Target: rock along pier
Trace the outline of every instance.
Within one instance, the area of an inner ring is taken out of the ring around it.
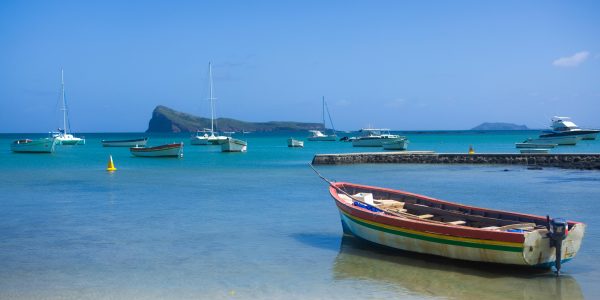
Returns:
[[[574,169],[600,170],[600,153],[554,154],[533,154],[499,153],[463,154],[459,153],[436,153],[428,151],[406,151],[402,152],[379,152],[357,153],[331,154],[316,154],[311,162],[315,165],[329,165],[352,164],[366,163],[425,164],[488,164],[521,165],[540,167],[554,167]]]

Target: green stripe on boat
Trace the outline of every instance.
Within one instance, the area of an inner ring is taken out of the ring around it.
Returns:
[[[432,242],[466,247],[488,249],[501,251],[516,252],[523,252],[523,246],[517,247],[506,246],[498,245],[493,245],[478,243],[473,243],[461,241],[452,240],[437,238],[415,234],[387,228],[367,223],[357,219],[352,216],[345,214],[348,217],[353,221],[361,225],[375,230],[382,231],[388,233],[411,238]]]

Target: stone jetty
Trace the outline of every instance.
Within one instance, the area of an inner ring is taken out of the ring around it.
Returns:
[[[358,153],[330,154],[318,154],[314,156],[312,163],[315,165],[328,165],[351,164],[365,163],[428,164],[492,164],[515,165],[522,165],[538,167],[554,167],[574,169],[600,170],[600,153],[586,154],[587,153],[555,154],[532,154],[498,153],[465,154],[457,153],[437,153],[425,151],[404,151],[402,152],[380,152]]]

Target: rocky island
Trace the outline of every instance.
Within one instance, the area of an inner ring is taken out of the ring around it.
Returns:
[[[206,128],[210,128],[210,119],[196,116],[174,110],[165,106],[159,105],[154,110],[146,132],[194,132]],[[234,131],[238,132],[243,131],[263,132],[278,131],[295,131],[320,130],[324,129],[322,123],[309,123],[280,121],[262,122],[248,122],[227,118],[219,118],[215,120],[219,131]]]
[[[510,123],[505,123],[499,122],[493,123],[485,122],[471,129],[472,130],[529,130],[528,126],[523,125],[519,125]]]

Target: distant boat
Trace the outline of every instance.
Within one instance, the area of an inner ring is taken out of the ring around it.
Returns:
[[[149,137],[145,137],[136,139],[120,140],[102,140],[101,142],[104,148],[105,147],[129,147],[142,146],[146,146],[148,138]]]
[[[586,225],[580,222],[566,221],[561,218],[554,218],[482,208],[444,201],[425,196],[397,190],[342,182],[328,182],[330,183],[329,191],[340,213],[344,233],[378,244],[402,250],[441,256],[461,260],[549,268],[553,266],[560,270],[561,264],[574,258],[580,248]]]
[[[520,153],[527,154],[544,154],[549,153],[549,149],[547,148],[522,148],[524,149],[520,149]]]
[[[538,138],[534,139],[529,139],[525,142],[527,143],[542,144],[547,144],[568,145],[576,145],[578,141],[580,138],[576,136],[555,136],[553,137],[540,135]]]
[[[168,144],[152,147],[131,147],[130,151],[132,155],[140,157],[183,157],[183,143],[171,143],[173,144]]]
[[[395,139],[391,141],[387,142],[384,142],[382,145],[384,150],[407,150],[408,145],[409,141],[405,138],[400,138],[402,139]]]
[[[68,110],[66,103],[65,97],[64,80],[64,72],[61,68],[61,92],[62,106],[60,110],[63,112],[63,128],[58,130],[58,132],[52,133],[52,137],[56,139],[56,144],[67,145],[80,145],[85,144],[85,139],[73,136],[69,131]]]
[[[54,152],[56,141],[56,139],[52,138],[42,138],[40,139],[34,139],[36,140],[27,139],[17,140],[11,143],[11,151],[21,153],[50,153]]]
[[[538,143],[534,143],[530,142],[531,140],[532,139],[528,139],[521,143],[515,143],[516,148],[528,148],[547,149],[554,148],[558,145],[557,144],[553,144],[543,143],[544,144]]]
[[[587,140],[594,140],[600,131],[600,130],[588,129],[581,129],[568,117],[560,117],[554,116],[551,121],[551,126],[552,130],[539,136],[542,138],[555,138],[560,137],[575,136],[580,139]]]
[[[302,141],[291,138],[290,137],[287,141],[288,147],[304,147],[304,142]]]
[[[307,138],[310,141],[337,141],[337,137],[335,129],[326,103],[324,97],[322,99],[322,124],[324,129],[326,129],[325,114],[326,111],[332,128],[333,133],[328,135],[323,133],[319,130],[308,130],[313,134]]]
[[[397,140],[405,140],[407,138],[399,135],[391,134],[389,129],[379,129],[365,128],[360,130],[361,134],[360,136],[351,141],[354,147],[382,147],[384,143],[389,143],[393,142]]]
[[[221,151],[224,152],[246,152],[247,150],[247,142],[242,140],[236,139],[232,137],[227,137],[226,141],[225,142],[221,144]]]
[[[205,129],[202,131],[197,131],[196,135],[191,137],[191,145],[218,145],[224,143],[228,136],[221,136],[215,133],[215,110],[215,106],[213,94],[213,89],[212,66],[209,61],[209,86],[210,90],[209,99],[211,111],[211,129]]]

